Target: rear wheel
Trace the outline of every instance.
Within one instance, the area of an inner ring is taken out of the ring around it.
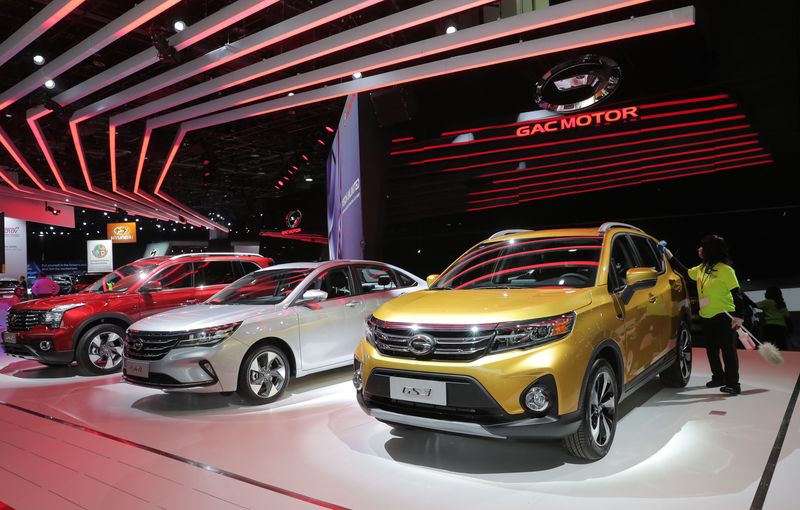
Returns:
[[[77,347],[76,357],[81,368],[91,374],[100,375],[113,373],[121,369],[123,356],[123,339],[125,332],[123,328],[113,324],[101,324],[91,328],[82,335]]]
[[[579,428],[576,432],[564,439],[564,446],[574,456],[589,460],[598,460],[607,454],[613,441],[616,427],[616,407],[618,399],[618,391],[616,379],[613,369],[607,361],[600,359],[594,363],[584,391],[584,407]]]
[[[237,392],[243,400],[251,404],[259,405],[270,403],[278,399],[286,388],[291,373],[289,361],[285,353],[278,347],[271,345],[262,345],[253,350],[245,357],[239,371]]]
[[[661,383],[665,386],[679,388],[685,387],[688,383],[691,375],[692,365],[692,337],[689,325],[685,322],[681,322],[678,332],[676,350],[677,360],[666,369],[660,373],[660,377]]]

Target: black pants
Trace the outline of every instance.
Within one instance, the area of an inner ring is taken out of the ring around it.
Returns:
[[[731,319],[722,313],[710,318],[700,318],[706,342],[706,349],[713,380],[722,382],[726,385],[739,385],[739,362],[736,347],[737,337],[731,326]],[[722,362],[720,358],[720,350],[722,355]]]
[[[788,329],[783,326],[771,324],[766,324],[763,329],[763,341],[771,342],[772,343],[782,350],[787,350]]]

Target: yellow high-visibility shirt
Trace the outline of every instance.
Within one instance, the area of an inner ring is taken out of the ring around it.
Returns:
[[[700,301],[700,317],[705,318],[710,318],[725,312],[731,313],[735,311],[735,305],[731,291],[740,286],[734,270],[731,266],[723,263],[716,263],[709,272],[702,264],[688,270],[689,277],[697,283],[698,294]]]

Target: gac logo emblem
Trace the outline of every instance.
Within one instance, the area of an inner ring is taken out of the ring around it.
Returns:
[[[131,345],[132,350],[137,351],[137,352],[142,350],[144,346],[144,342],[140,339],[136,339],[133,343],[132,347]]]
[[[422,388],[408,387],[404,387],[402,391],[403,394],[413,396],[429,397],[433,391],[429,388]]]
[[[413,354],[419,356],[424,356],[429,354],[434,351],[436,344],[435,339],[428,335],[423,334],[419,334],[412,337],[409,341],[409,351]]]
[[[118,226],[114,228],[114,234],[118,236],[121,236],[128,235],[130,229],[126,226]]]

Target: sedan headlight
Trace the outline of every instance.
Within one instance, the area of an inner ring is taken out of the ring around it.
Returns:
[[[176,347],[203,346],[211,346],[219,343],[231,336],[243,322],[237,322],[218,326],[190,331],[185,339],[179,341]]]
[[[563,338],[571,332],[575,321],[575,313],[571,312],[557,317],[520,322],[501,323],[497,327],[495,338],[491,351],[500,352],[515,349],[529,348]]]
[[[365,338],[369,344],[370,344],[374,347],[376,346],[375,339],[375,332],[377,325],[377,321],[374,316],[370,316],[365,322],[365,328],[364,332]]]
[[[51,329],[56,329],[61,327],[63,316],[69,310],[85,305],[85,303],[72,303],[74,304],[60,305],[49,310],[42,316],[41,323]]]

